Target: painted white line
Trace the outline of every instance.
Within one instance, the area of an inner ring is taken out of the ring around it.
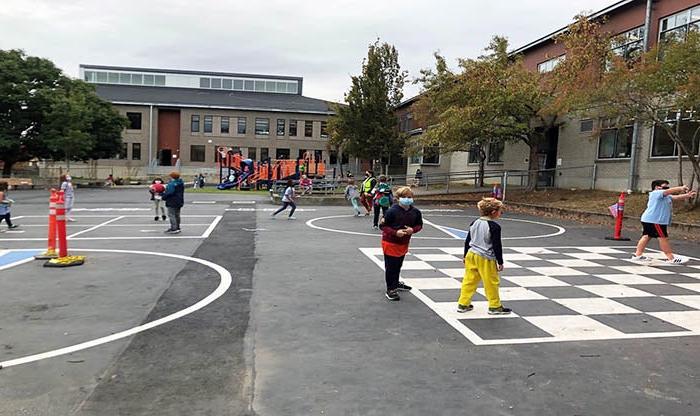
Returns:
[[[119,220],[124,218],[124,216],[118,216],[102,223],[96,225],[87,229],[77,232],[68,236],[67,235],[67,239],[71,239],[77,236],[97,229],[103,226]]]
[[[33,257],[29,257],[29,258],[21,260],[18,261],[13,263],[0,266],[0,271],[14,267],[22,264],[31,262],[35,260]]]
[[[168,225],[167,220],[164,222],[160,221],[158,222],[154,222],[150,224],[146,223],[140,224],[107,224],[102,226],[105,227],[163,227]],[[98,224],[69,223],[71,224],[67,224],[69,228],[86,227],[90,227]],[[22,224],[21,226],[22,228],[29,227],[41,227],[46,228],[48,224]],[[186,223],[187,226],[208,226],[211,224],[208,222],[206,223]]]
[[[23,230],[8,230],[10,231],[6,231],[3,233],[12,234],[21,234],[26,232]]]
[[[232,282],[232,276],[226,269],[215,263],[198,258],[175,254],[155,252],[124,250],[80,249],[79,252],[98,252],[153,255],[173,258],[196,262],[213,269],[220,275],[220,283],[215,290],[207,296],[193,305],[167,316],[124,331],[100,338],[70,346],[54,350],[0,362],[0,369],[33,362],[83,350],[128,337],[159,326],[183,317],[201,309],[220,297],[227,291]]]
[[[216,204],[217,202],[218,201],[208,200],[204,201],[204,200],[202,201],[192,201],[193,204]]]
[[[260,211],[265,212],[272,212],[277,210],[279,208],[226,208],[225,211],[246,212]],[[314,212],[318,210],[316,209],[302,208],[298,208],[294,211],[297,212]]]
[[[19,219],[25,218],[25,216],[12,216],[11,219],[13,221]]]
[[[201,237],[204,238],[208,238],[211,233],[222,219],[222,216],[217,216],[211,224],[205,231],[202,235]]]
[[[212,218],[217,216],[217,214],[189,214],[185,215],[181,215],[182,218]],[[112,218],[114,215],[76,215],[78,216],[73,216],[73,218]],[[153,218],[153,215],[122,215],[123,218]],[[48,215],[28,215],[24,218],[42,218],[46,219]],[[68,225],[80,225],[74,223]]]
[[[233,205],[240,204],[256,204],[256,201],[231,201],[231,204],[235,204]]]
[[[162,232],[159,230],[142,230],[144,229],[140,230],[140,232],[145,233],[153,233]]]
[[[200,239],[205,238],[200,235],[192,236],[174,236],[166,235],[164,236],[125,236],[103,237],[82,237],[72,238],[71,241],[90,241],[113,240],[138,240],[161,239]],[[40,241],[46,241],[46,237],[42,238],[25,238],[20,237],[16,238],[12,238],[0,239],[0,242],[17,242]]]
[[[123,211],[149,211],[153,208],[75,208],[71,211],[76,212],[86,211],[91,212],[100,212]]]
[[[450,236],[455,239],[462,239],[461,237],[436,224],[433,223],[425,218],[423,218],[423,223],[429,225]]]
[[[327,228],[319,226],[313,223],[316,221],[329,219],[342,218],[354,218],[354,215],[337,215],[335,216],[319,217],[308,220],[305,224],[310,227],[315,229],[332,232],[340,233],[345,234],[367,236],[377,238],[382,235],[378,233],[370,233],[350,231]],[[452,237],[428,237],[412,236],[412,239],[423,239],[446,240],[456,240]]]

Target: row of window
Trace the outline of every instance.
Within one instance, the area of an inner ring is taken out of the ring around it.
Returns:
[[[662,41],[668,41],[673,39],[678,40],[683,40],[689,31],[694,30],[700,30],[700,6],[686,10],[662,19],[660,25],[660,32],[659,39]]]
[[[206,145],[190,145],[190,162],[206,162]],[[248,147],[246,157],[255,161],[260,160],[266,160],[270,158],[269,148],[260,148],[260,158],[258,159],[258,148],[254,147]],[[291,154],[289,148],[277,148],[275,151],[275,159],[289,159]],[[318,160],[323,160],[323,150],[313,150],[315,159]],[[308,149],[298,149],[298,159],[302,159]],[[220,146],[214,146],[214,162],[218,161],[219,153],[217,149]],[[230,148],[235,152],[242,152],[241,147]]]
[[[200,77],[199,82],[200,88],[258,92],[298,94],[298,81],[276,81],[264,80],[242,79],[213,77]]]
[[[131,143],[131,160],[141,160],[141,143]],[[128,159],[128,151],[129,143],[123,143],[119,153],[116,155],[116,159]]]
[[[155,86],[165,86],[166,82],[165,75],[161,75],[138,73],[119,72],[97,71],[84,71],[84,81],[91,83],[98,83],[121,84]]]
[[[298,134],[297,128],[299,120],[292,119],[290,120],[283,119],[276,119],[276,136],[283,136],[287,135],[295,138]],[[270,135],[270,118],[255,118],[255,135]],[[238,135],[245,135],[247,132],[247,117],[233,117],[236,124],[236,131]],[[213,128],[214,116],[210,115],[204,115],[202,133],[213,133]],[[230,117],[220,116],[220,134],[230,134]],[[191,133],[200,133],[200,115],[191,115]],[[309,138],[313,137],[313,121],[304,120],[304,137]],[[328,138],[327,121],[320,121],[320,138]]]

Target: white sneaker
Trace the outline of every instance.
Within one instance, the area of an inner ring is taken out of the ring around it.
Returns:
[[[638,256],[634,255],[629,259],[632,261],[645,262],[649,262],[653,260],[649,257],[642,255]]]
[[[291,216],[286,219],[291,220],[296,220],[296,218],[295,217],[291,217]]]
[[[686,260],[683,258],[679,257],[675,257],[672,259],[664,259],[663,262],[669,264],[680,264],[685,263]]]

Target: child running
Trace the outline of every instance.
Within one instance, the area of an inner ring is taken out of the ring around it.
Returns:
[[[679,264],[684,262],[684,258],[674,257],[668,237],[667,226],[671,223],[672,211],[672,205],[674,200],[690,199],[696,196],[696,191],[690,192],[688,186],[681,186],[670,188],[668,180],[653,180],[651,186],[652,190],[649,194],[647,207],[641,217],[642,230],[642,236],[637,244],[636,251],[631,260],[638,261],[651,261],[652,259],[643,254],[648,242],[653,238],[657,238],[659,242],[659,247],[666,257],[665,262],[672,264]]]
[[[345,198],[350,201],[355,211],[355,217],[361,216],[362,212],[360,208],[359,196],[359,192],[356,187],[354,179],[348,179],[348,184],[345,189]]]
[[[387,211],[392,204],[393,196],[391,186],[387,182],[386,176],[382,175],[379,178],[379,182],[376,187],[372,190],[374,215],[373,220],[373,229],[378,229],[380,210],[381,210],[382,215],[386,215]]]
[[[279,213],[285,210],[289,206],[291,206],[291,210],[289,215],[288,220],[294,220],[293,214],[296,210],[296,206],[294,202],[296,198],[294,187],[294,184],[292,180],[287,180],[287,186],[284,192],[281,200],[282,202],[282,207],[270,215],[273,219]]]
[[[386,290],[385,297],[391,301],[400,301],[399,291],[410,291],[412,288],[399,280],[401,268],[410,243],[411,235],[421,231],[423,223],[421,212],[413,206],[413,194],[410,187],[401,187],[396,192],[399,203],[389,208],[381,222],[382,236],[382,249],[384,254]]]
[[[6,182],[0,182],[0,224],[3,220],[6,222],[8,229],[13,229],[18,227],[18,225],[12,223],[11,218],[11,206],[14,201],[8,197],[8,193],[7,192],[8,186]]]
[[[165,209],[163,201],[163,194],[166,188],[161,178],[155,178],[149,188],[149,192],[151,196],[150,200],[154,202],[155,215],[154,220],[157,221],[159,220],[159,210],[160,212],[160,217],[164,222],[167,218],[165,213]]]
[[[488,303],[488,314],[493,315],[511,314],[511,309],[504,307],[501,303],[499,295],[499,276],[498,272],[503,270],[503,259],[501,239],[501,227],[495,222],[502,214],[503,203],[495,198],[484,198],[477,205],[481,216],[471,224],[465,241],[464,259],[465,265],[465,273],[462,283],[457,312],[463,313],[473,310],[471,300],[481,279],[482,279]]]

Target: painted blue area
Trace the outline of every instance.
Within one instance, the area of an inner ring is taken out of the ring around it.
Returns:
[[[465,239],[467,235],[467,231],[450,227],[444,226],[441,225],[440,227],[445,230],[452,234],[458,239]]]
[[[4,266],[33,257],[33,256],[42,252],[39,250],[31,251],[11,251],[0,256],[0,267]]]

